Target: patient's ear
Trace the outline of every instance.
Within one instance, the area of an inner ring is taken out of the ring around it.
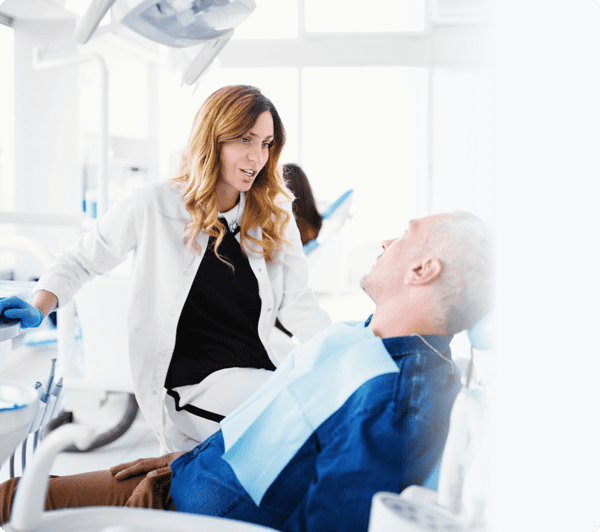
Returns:
[[[430,283],[440,275],[442,270],[442,263],[438,258],[426,257],[419,261],[412,264],[407,273],[405,278],[406,284],[413,285],[422,285]]]

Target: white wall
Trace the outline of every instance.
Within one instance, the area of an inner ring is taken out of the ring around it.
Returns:
[[[50,38],[72,31],[73,23],[61,21],[47,21],[43,22],[24,22],[18,25],[15,32],[15,166],[15,183],[13,204],[16,211],[43,214],[77,215],[81,209],[81,190],[79,184],[77,162],[77,73],[75,68],[69,67],[53,70],[35,71],[32,65],[34,48],[43,44]],[[34,237],[48,249],[59,250],[70,244],[79,233],[79,229],[49,228],[44,225],[18,227],[15,234]],[[32,263],[31,258],[18,255],[16,268],[20,278],[26,279],[43,271],[40,264]]]
[[[82,205],[85,190],[96,187],[101,99],[101,78],[97,64],[89,63],[40,70],[35,68],[32,59],[37,48],[43,49],[49,44],[59,52],[43,53],[43,59],[52,60],[70,57],[79,52],[97,54],[105,61],[108,70],[109,200],[131,186],[157,178],[159,157],[157,146],[157,90],[155,62],[158,56],[120,41],[93,43],[85,49],[78,51],[74,45],[64,46],[61,42],[74,31],[75,22],[60,20],[16,20],[14,27],[14,124],[14,187],[4,186],[10,177],[3,176],[3,206],[16,212],[49,215],[83,216]],[[55,256],[73,243],[81,234],[81,226],[50,226],[44,224],[14,226],[11,231],[16,235],[32,237]],[[41,275],[44,267],[29,257],[18,253],[14,267],[18,280]],[[4,151],[3,158],[12,156]]]

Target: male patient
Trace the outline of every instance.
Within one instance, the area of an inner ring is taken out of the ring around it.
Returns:
[[[460,373],[450,357],[449,345],[453,334],[472,327],[490,308],[492,295],[492,240],[490,226],[470,213],[458,212],[413,220],[402,237],[384,242],[382,254],[360,285],[376,304],[375,311],[367,323],[335,324],[312,340],[296,348],[261,389],[222,422],[221,429],[193,450],[125,464],[103,471],[51,479],[47,508],[106,505],[137,506],[219,516],[246,521],[288,531],[316,531],[367,530],[372,495],[380,491],[400,492],[409,485],[424,483],[441,455],[448,430],[450,411],[460,385]],[[0,524],[8,520],[17,480],[13,479],[0,486]]]

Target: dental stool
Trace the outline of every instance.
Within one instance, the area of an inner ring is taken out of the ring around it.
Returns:
[[[485,352],[492,350],[494,339],[494,315],[491,311],[467,333],[471,346],[471,360],[463,386],[456,398],[451,413],[449,431],[441,461],[424,486],[409,486],[400,493],[379,492],[373,497],[368,532],[427,532],[437,530],[448,532],[484,532],[484,469],[486,461],[484,435],[486,429],[485,406],[486,387],[471,383],[474,350]]]

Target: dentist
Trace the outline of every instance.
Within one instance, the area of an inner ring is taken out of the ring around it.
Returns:
[[[31,305],[15,298],[0,300],[0,313],[7,317],[20,319],[23,326],[36,327],[50,311],[70,301],[85,282],[116,267],[133,251],[133,267],[130,282],[128,310],[129,355],[137,401],[165,451],[190,450],[218,429],[218,422],[254,392],[267,379],[286,354],[268,343],[277,319],[303,343],[331,324],[308,286],[308,269],[299,234],[291,209],[292,197],[277,169],[286,134],[275,106],[255,87],[239,85],[220,88],[207,99],[197,113],[187,145],[182,154],[176,176],[172,180],[149,184],[116,201],[91,231],[60,257],[39,280]]]

